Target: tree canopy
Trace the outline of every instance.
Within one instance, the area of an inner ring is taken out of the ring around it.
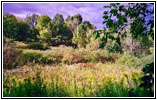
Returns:
[[[3,33],[4,37],[6,37],[10,38],[15,39],[15,38],[17,34],[17,22],[18,24],[16,17],[15,16],[8,13],[7,13],[3,15]]]
[[[151,8],[153,4],[143,3],[130,3],[126,4],[116,3],[112,3],[107,6],[104,6],[105,9],[103,19],[104,19],[103,24],[105,24],[105,26],[104,31],[100,30],[93,32],[96,33],[96,40],[99,36],[100,38],[100,34],[103,33],[102,41],[100,45],[100,48],[103,48],[109,39],[116,40],[119,45],[121,45],[120,38],[122,38],[126,36],[127,34],[131,34],[131,37],[134,39],[139,39],[137,38],[145,35],[153,34],[154,21],[153,20],[154,8]],[[118,38],[116,34],[116,38],[113,34],[113,33],[118,34]],[[152,16],[151,17],[151,18],[148,17]],[[152,36],[154,35],[150,35]]]

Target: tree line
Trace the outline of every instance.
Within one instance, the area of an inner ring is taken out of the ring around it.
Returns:
[[[154,37],[154,4],[148,3],[130,3],[126,4],[114,3],[110,3],[109,5],[105,6],[104,7],[103,19],[104,29],[98,30],[96,30],[96,26],[88,21],[83,21],[82,15],[78,14],[77,14],[73,16],[68,16],[64,21],[63,15],[59,14],[56,14],[52,19],[47,15],[40,15],[40,16],[36,14],[27,15],[25,19],[24,20],[20,18],[13,15],[7,13],[3,15],[3,36],[5,37],[14,39],[20,41],[34,41],[45,42],[55,46],[62,44],[67,45],[71,45],[75,44],[79,47],[86,47],[86,46],[89,42],[92,45],[97,42],[93,40],[92,41],[91,37],[97,39],[99,44],[99,48],[103,48],[105,47],[107,51],[112,52],[117,52],[130,51],[131,56],[133,51],[141,52],[149,50],[153,45]],[[129,50],[128,48],[128,44],[124,41],[129,41]],[[90,34],[95,33],[92,35]]]
[[[83,19],[81,15],[79,14],[77,14],[73,16],[68,16],[64,21],[63,15],[59,14],[56,14],[52,20],[48,15],[43,15],[31,14],[27,15],[25,19],[20,18],[8,13],[5,13],[3,16],[3,37],[6,38],[10,38],[19,41],[33,41],[46,42],[50,44],[56,45],[63,44],[61,43],[69,41],[70,44],[75,44],[81,46],[79,47],[83,47],[84,46],[86,42],[87,34],[90,30],[96,29],[96,26],[88,21],[83,21]]]

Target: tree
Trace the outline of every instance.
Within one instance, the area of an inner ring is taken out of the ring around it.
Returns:
[[[75,14],[77,15],[70,17],[69,15],[66,19],[67,24],[70,29],[70,30],[73,35],[74,30],[82,23],[82,16],[79,14]]]
[[[39,17],[39,15],[35,14],[31,14],[33,15],[27,15],[26,19],[25,17],[25,21],[29,26],[30,24],[30,26],[33,31],[36,25],[37,25],[37,21]]]
[[[4,37],[6,37],[10,38],[15,39],[17,35],[17,22],[18,24],[16,17],[15,16],[8,13],[7,13],[3,15],[3,33]]]
[[[17,34],[15,38],[16,40],[21,41],[25,41],[32,38],[32,34],[30,33],[30,29],[31,30],[29,25],[22,21],[19,21],[17,25]]]
[[[39,31],[37,30],[35,26],[37,25],[37,21],[39,17],[39,15],[35,14],[30,15],[32,14],[27,15],[27,17],[25,18],[25,22],[29,25],[31,30],[29,31],[31,32],[34,39],[37,40],[37,35],[39,35]]]
[[[78,47],[85,47],[88,41],[87,34],[91,29],[93,29],[92,25],[89,21],[85,21],[77,27],[74,32],[74,35],[72,41],[73,43],[78,45]]]
[[[36,27],[40,34],[39,38],[40,36],[40,40],[41,39],[45,41],[49,40],[49,39],[52,35],[51,26],[52,26],[50,17],[46,15],[42,15],[38,18]],[[49,36],[48,37],[48,35],[49,35]]]
[[[51,21],[50,17],[46,15],[42,15],[38,18],[36,27],[39,31],[45,28],[48,28],[48,26]]]
[[[40,31],[40,38],[45,41],[45,40],[49,40],[50,38],[49,30],[46,28]]]
[[[54,27],[57,33],[57,35],[61,35],[62,33],[62,32],[64,21],[63,15],[59,14],[56,14],[52,21],[54,25]]]
[[[82,23],[82,16],[80,14],[76,14],[73,18],[73,22],[77,24],[78,25]]]
[[[96,40],[99,36],[100,38],[100,33],[102,33],[105,35],[102,37],[102,41],[100,45],[100,48],[103,48],[105,44],[106,44],[109,39],[115,40],[119,45],[121,45],[120,38],[122,38],[126,36],[128,34],[130,34],[130,53],[132,56],[133,43],[133,39],[137,39],[142,36],[144,35],[148,35],[149,34],[148,30],[153,28],[154,26],[154,24],[152,20],[154,20],[153,17],[149,19],[146,20],[146,18],[153,14],[155,12],[151,8],[153,4],[139,3],[130,3],[126,4],[112,3],[107,6],[105,6],[103,7],[107,9],[104,12],[104,17],[103,15],[104,20],[103,22],[106,26],[103,33],[101,30],[93,32],[97,34],[96,36]],[[116,33],[118,34],[118,37],[115,37],[111,34]],[[109,32],[106,32],[106,29],[109,29]],[[128,29],[129,31],[129,32],[127,31]],[[108,10],[109,9],[111,10]]]
[[[56,14],[52,21],[53,25],[54,25],[54,29],[52,29],[56,31],[56,36],[60,36],[58,35],[63,36],[70,38],[71,38],[71,36],[69,28],[68,28],[66,23],[64,21],[63,15],[59,14]]]

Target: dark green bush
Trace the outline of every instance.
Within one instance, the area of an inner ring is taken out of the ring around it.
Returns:
[[[48,47],[49,49],[48,44],[44,43],[44,44],[37,42],[33,42],[29,44],[28,44],[27,48],[30,49],[45,50],[48,49]]]
[[[49,64],[53,62],[53,59],[49,57],[45,56],[44,57],[41,53],[33,52],[27,52],[25,53],[21,53],[18,59],[19,63],[17,64],[22,65],[23,65],[31,63],[47,64]]]
[[[121,54],[122,51],[121,46],[115,41],[111,44],[107,44],[105,48],[108,53],[116,53],[120,52]]]
[[[72,44],[72,40],[69,39],[65,36],[59,36],[61,35],[54,37],[56,38],[51,38],[51,45],[56,46],[63,45],[70,46],[74,46],[76,45]]]
[[[153,62],[149,64],[146,64],[144,68],[141,70],[143,71],[145,75],[141,78],[142,82],[139,86],[139,87],[143,87],[145,89],[149,90],[149,95],[153,97],[154,95],[154,88],[153,90],[154,82],[154,62]]]

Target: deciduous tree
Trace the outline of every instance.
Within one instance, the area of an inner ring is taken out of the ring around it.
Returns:
[[[120,46],[121,44],[120,39],[121,37],[125,37],[128,34],[130,34],[130,53],[132,56],[133,40],[134,39],[138,39],[138,37],[140,37],[144,35],[147,35],[151,33],[153,28],[154,26],[154,20],[153,22],[154,15],[153,17],[154,12],[154,8],[152,5],[154,4],[142,3],[132,3],[124,4],[116,3],[112,3],[107,6],[104,6],[105,9],[103,18],[104,18],[103,24],[104,22],[105,26],[106,27],[103,32],[101,30],[93,32],[97,34],[96,37],[97,39],[100,35],[100,33],[102,33],[105,35],[102,37],[102,41],[100,45],[100,48],[103,48],[105,44],[106,44],[109,39],[116,40],[116,41]],[[118,34],[118,37],[115,37],[111,34],[115,33]],[[108,31],[110,32],[106,32],[106,29],[110,30]],[[129,31],[129,32],[127,31],[128,29]],[[152,30],[151,31],[147,31],[150,30]]]

